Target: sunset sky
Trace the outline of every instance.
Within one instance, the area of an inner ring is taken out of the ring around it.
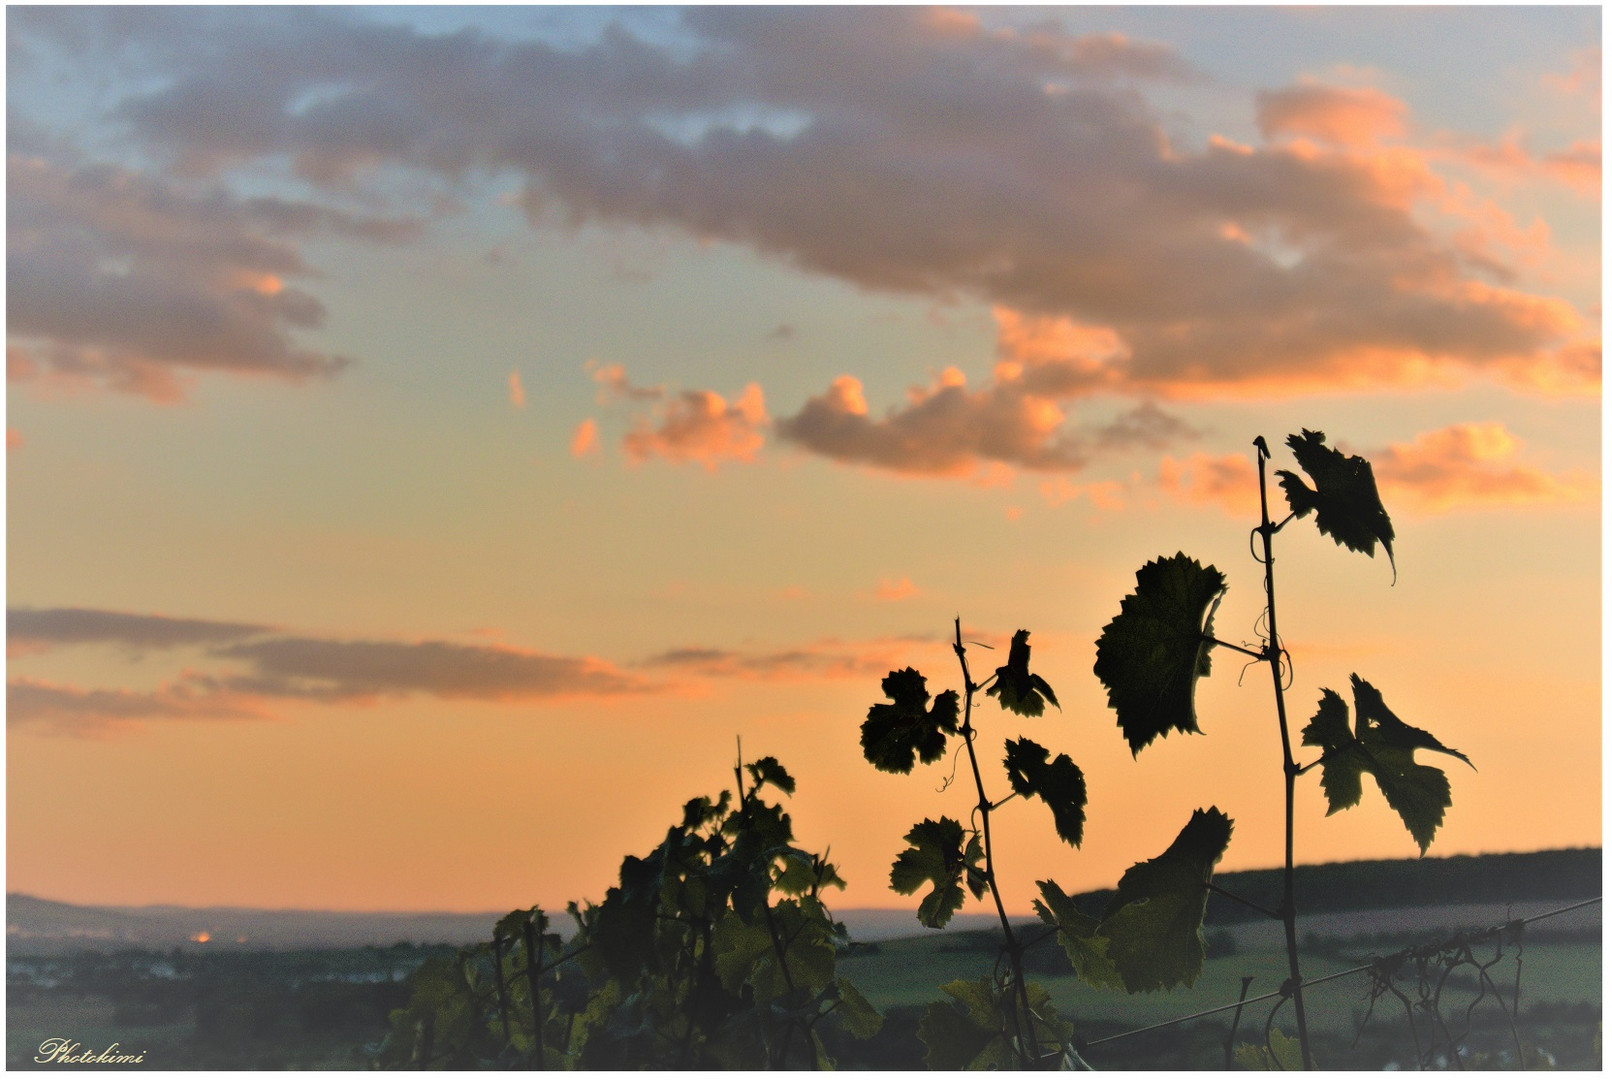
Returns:
[[[1041,804],[1010,802],[992,821],[1009,906],[1027,912],[1037,877],[1097,889],[1166,846],[1196,808],[1217,805],[1237,822],[1223,870],[1282,861],[1281,758],[1268,675],[1221,649],[1198,697],[1202,736],[1173,734],[1132,757],[1092,669],[1095,640],[1146,561],[1181,550],[1227,574],[1219,636],[1254,643],[1263,589],[1247,542],[1259,510],[1251,443],[1313,429],[1372,462],[1395,529],[1396,573],[1297,522],[1276,537],[1280,626],[1294,662],[1294,727],[1359,672],[1399,716],[1470,756],[1478,771],[1444,758],[1455,800],[1430,856],[1601,844],[1601,14],[1599,8],[319,8],[8,8],[7,889],[79,903],[484,910],[602,898],[623,855],[653,849],[688,798],[731,786],[736,736],[747,759],[773,754],[797,777],[796,835],[842,868],[841,907],[916,907],[886,887],[904,832],[923,817],[968,817],[971,785],[945,761],[894,777],[863,762],[858,730],[891,668],[917,666],[935,691],[960,685],[947,641],[960,616],[977,675],[992,671],[1021,627],[1063,708],[1027,721],[986,702],[978,717],[992,794],[1002,797],[1001,741],[1026,734],[1082,767],[1090,796],[1083,849],[1060,843]],[[1300,779],[1299,861],[1415,856],[1417,846],[1370,784],[1361,807],[1329,818],[1314,773]]]

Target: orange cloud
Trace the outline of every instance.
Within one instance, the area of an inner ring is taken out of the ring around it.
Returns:
[[[1542,505],[1585,502],[1598,497],[1599,485],[1595,478],[1583,473],[1555,475],[1517,461],[1524,443],[1498,422],[1459,424],[1417,435],[1411,442],[1394,444],[1370,457],[1385,499],[1406,501],[1421,511],[1438,512],[1467,507]]]
[[[662,385],[648,386],[638,386],[630,382],[621,363],[600,364],[591,358],[583,367],[591,371],[594,381],[600,384],[599,404],[608,404],[614,400],[659,401],[667,395]]]
[[[1259,506],[1258,474],[1249,454],[1231,454],[1218,457],[1199,452],[1180,462],[1166,455],[1160,465],[1159,481],[1161,489],[1182,502],[1217,505],[1236,516],[1257,515]]]
[[[520,376],[518,371],[512,370],[508,377],[508,384],[509,398],[512,406],[518,409],[524,408],[526,403],[526,397]]]
[[[1402,135],[1407,107],[1403,102],[1373,88],[1342,88],[1307,82],[1287,89],[1259,93],[1256,97],[1257,120],[1261,131],[1268,140],[1283,135],[1312,137],[1338,145],[1355,147],[1371,145],[1384,138]]]
[[[1063,402],[1090,393],[1101,381],[1082,350],[1090,343],[1103,348],[1115,341],[1110,333],[1061,321],[1028,319],[1006,309],[997,309],[1006,342],[989,386],[970,392],[960,371],[948,367],[930,386],[910,388],[906,406],[878,418],[870,417],[860,381],[849,375],[838,376],[824,394],[809,399],[796,415],[778,420],[779,435],[814,452],[847,463],[864,465],[910,475],[965,478],[986,487],[1011,483],[1013,466],[1047,473],[1079,470],[1093,452],[1118,450],[1136,444],[1156,445],[1192,432],[1188,426],[1148,401],[1115,417],[1109,424],[1069,431]]]
[[[220,690],[185,679],[164,685],[153,691],[87,689],[25,678],[14,678],[7,682],[7,729],[31,729],[53,734],[92,737],[101,737],[138,731],[146,720],[264,720],[273,718],[264,701],[253,695]]]
[[[876,599],[884,601],[900,601],[919,594],[920,590],[905,576],[897,580],[885,579],[881,580],[874,593]]]
[[[1533,153],[1522,145],[1522,133],[1513,131],[1494,143],[1448,142],[1429,151],[1434,156],[1464,163],[1506,182],[1514,182],[1542,178],[1560,183],[1587,197],[1600,199],[1602,171],[1602,143],[1597,137],[1575,140],[1563,149],[1540,154]]]
[[[1124,485],[1116,481],[1100,481],[1082,485],[1073,483],[1061,476],[1041,482],[1037,489],[1049,506],[1054,507],[1084,497],[1096,508],[1102,510],[1118,510],[1124,508]]]
[[[21,448],[24,444],[24,438],[18,430],[14,428],[8,427],[6,431],[6,447],[8,451],[15,451]]]
[[[580,458],[597,452],[598,446],[598,434],[596,421],[592,418],[586,418],[578,425],[573,434],[570,444],[570,451],[573,457]]]
[[[752,461],[764,442],[760,429],[767,421],[761,386],[751,382],[731,405],[716,392],[706,390],[684,391],[657,410],[659,423],[641,416],[622,442],[630,460],[636,464],[657,457],[676,462],[695,461],[712,471],[724,460]]]

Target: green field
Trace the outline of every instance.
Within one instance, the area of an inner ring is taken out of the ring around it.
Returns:
[[[1075,1019],[1077,1034],[1092,1044],[1086,1059],[1097,1068],[1145,1067],[1216,1068],[1224,1064],[1220,1045],[1230,1027],[1231,1012],[1135,1038],[1107,1038],[1238,1001],[1244,976],[1252,976],[1250,999],[1277,991],[1287,974],[1286,951],[1261,947],[1206,961],[1203,972],[1192,988],[1137,995],[1093,989],[1067,974],[1034,971],[1029,977],[1049,990],[1062,1016]],[[1551,1051],[1563,1067],[1600,1068],[1598,1035],[1602,993],[1601,944],[1587,941],[1525,943],[1521,973],[1522,1041]],[[973,931],[879,942],[872,954],[845,957],[838,967],[881,1009],[921,1006],[940,997],[934,989],[953,979],[971,979],[990,972],[997,961],[996,935]],[[1386,996],[1371,1007],[1369,975],[1363,972],[1311,987],[1304,992],[1308,1019],[1320,1063],[1340,1068],[1380,1068],[1391,1059],[1404,1065],[1415,1055],[1401,1003]],[[1300,966],[1308,980],[1354,968],[1372,959],[1372,949],[1316,941],[1314,950],[1303,953]],[[1490,1001],[1474,1012],[1474,1044],[1511,1047],[1510,1025]],[[1239,1041],[1253,1041],[1263,1028],[1274,1001],[1248,1006],[1239,1025]],[[1509,1002],[1517,979],[1516,949],[1512,948],[1489,973]],[[1465,981],[1446,987],[1444,1015],[1459,1017],[1477,995]],[[1291,1004],[1279,1010],[1274,1026],[1293,1033]],[[1323,1048],[1331,1048],[1337,1056],[1329,1060]]]

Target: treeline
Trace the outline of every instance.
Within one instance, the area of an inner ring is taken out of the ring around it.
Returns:
[[[1295,903],[1305,914],[1458,904],[1505,904],[1532,901],[1571,901],[1600,896],[1602,887],[1602,853],[1600,848],[1577,848],[1525,853],[1346,862],[1295,866]],[[1282,873],[1281,869],[1217,873],[1216,884],[1253,903],[1272,909],[1281,902]],[[1256,912],[1224,896],[1213,894],[1209,897],[1205,923],[1226,924],[1261,919]],[[1075,900],[1083,910],[1101,910],[1114,894],[1113,890],[1099,890],[1079,895]]]

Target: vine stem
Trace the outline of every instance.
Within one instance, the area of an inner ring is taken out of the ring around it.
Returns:
[[[1035,1040],[1034,1015],[1029,1002],[1022,966],[1021,949],[1014,934],[997,885],[990,825],[991,802],[986,794],[974,744],[974,730],[971,723],[972,700],[979,687],[972,681],[961,636],[959,615],[954,623],[955,640],[954,647],[962,672],[965,689],[964,700],[964,719],[960,731],[963,737],[976,787],[985,859],[985,877],[997,910],[1011,964],[1015,993],[1019,1000],[1014,1012],[1014,1026],[1017,1039],[1016,1051],[1022,1068],[1039,1064],[1039,1046],[1037,1042],[1035,1059],[1030,1058],[1024,1031],[1019,1022],[1019,1008],[1029,1026],[1030,1039]]]
[[[787,960],[787,944],[783,942],[781,933],[774,918],[771,906],[771,886],[763,900],[762,911],[770,941],[787,989],[792,995],[796,987]],[[786,1067],[789,1044],[796,1024],[792,1021],[785,1029],[783,1043],[778,1052],[775,1067],[780,1068]],[[746,799],[743,776],[742,744],[734,770],[739,794],[739,802],[742,809]],[[751,794],[755,793],[754,787]]]
[[[1270,519],[1265,462],[1270,454],[1262,437],[1255,443],[1260,487],[1261,519],[1259,530],[1263,543],[1267,632],[1270,639],[1265,651],[1272,673],[1278,722],[1282,747],[1285,790],[1285,855],[1282,902],[1279,910],[1284,928],[1297,1029],[1304,1070],[1314,1069],[1304,1006],[1297,940],[1294,887],[1295,783],[1300,770],[1294,759],[1286,714],[1281,667],[1274,584],[1273,536],[1278,527]]]

